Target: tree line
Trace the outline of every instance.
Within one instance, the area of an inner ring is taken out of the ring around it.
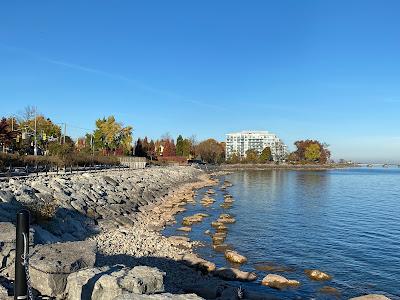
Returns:
[[[90,155],[114,156],[123,155],[133,155],[147,158],[151,160],[165,159],[183,161],[190,159],[201,160],[208,163],[218,164],[223,162],[234,163],[269,163],[273,161],[272,149],[267,147],[260,153],[253,149],[247,151],[245,157],[239,157],[236,153],[226,159],[225,154],[225,143],[212,139],[208,139],[198,142],[195,136],[187,137],[180,135],[175,139],[168,134],[164,134],[161,138],[154,140],[147,137],[139,138],[133,143],[133,128],[117,121],[114,116],[100,118],[95,121],[95,129],[75,141],[63,131],[62,125],[39,113],[33,107],[26,107],[24,111],[17,117],[2,118],[0,122],[0,145],[3,152],[16,153],[22,155],[33,155],[35,143],[38,155],[52,155],[62,157],[71,156],[78,153]],[[317,140],[298,140],[294,143],[296,150],[284,157],[280,157],[278,161],[284,161],[292,163],[318,163],[322,164],[330,162],[330,153],[328,145]]]

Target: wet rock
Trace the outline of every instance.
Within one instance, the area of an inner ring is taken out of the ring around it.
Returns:
[[[183,256],[182,260],[186,265],[197,268],[203,271],[211,272],[215,270],[216,268],[215,264],[197,256],[198,255],[192,254],[187,254]]]
[[[300,282],[296,280],[290,280],[282,276],[274,274],[269,274],[265,277],[264,277],[261,283],[263,285],[268,286],[272,288],[279,289],[283,289],[287,287],[296,287],[300,285]]]
[[[236,222],[235,217],[234,219],[231,215],[227,214],[221,214],[218,220],[216,221],[224,224],[231,224]]]
[[[192,231],[192,228],[191,227],[183,226],[185,227],[181,227],[177,229],[179,231],[188,232]]]
[[[217,244],[215,245],[214,243],[213,248],[216,252],[220,252],[225,253],[225,251],[229,249],[229,245],[225,244]]]
[[[319,289],[319,291],[320,293],[333,295],[339,297],[341,293],[340,294],[339,290],[333,287],[329,286],[325,286]]]
[[[225,280],[249,281],[254,281],[257,279],[257,275],[253,272],[248,272],[242,271],[236,268],[219,268],[213,272],[214,275],[219,277]]]
[[[247,258],[244,256],[233,250],[226,250],[225,253],[225,258],[229,261],[233,263],[242,264],[246,262],[247,262]]]
[[[130,293],[128,293],[115,297],[113,300],[170,300],[168,299],[175,300],[199,300],[204,299],[194,294],[180,294],[176,295],[168,293],[159,294],[151,295],[139,295]]]
[[[96,243],[89,241],[83,241],[81,242],[75,242],[59,243],[47,245],[41,245],[34,247],[32,251],[33,255],[30,260],[30,272],[33,289],[34,288],[44,295],[55,297],[63,293],[67,283],[67,278],[70,273],[76,272],[84,268],[90,268],[94,266],[96,255]]]
[[[10,202],[14,200],[15,200],[14,194],[12,192],[8,191],[1,191],[0,189],[0,202]]]
[[[107,300],[113,300],[117,297],[125,293],[142,294],[150,294],[164,292],[163,276],[166,274],[157,269],[145,266],[138,266],[131,269],[120,265],[110,267],[94,268],[79,271],[68,276],[66,291],[66,300],[86,299]]]
[[[319,270],[313,269],[315,270],[305,270],[305,274],[311,279],[317,281],[323,281],[330,280],[333,278],[330,275]]]
[[[274,262],[260,262],[255,264],[254,263],[254,268],[259,271],[276,272],[293,272],[296,270],[292,267],[288,266],[280,265]]]

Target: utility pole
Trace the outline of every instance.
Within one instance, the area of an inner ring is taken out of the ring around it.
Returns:
[[[37,156],[37,118],[36,109],[35,107],[35,111],[34,128],[34,156]]]
[[[92,156],[94,156],[94,141],[93,134],[91,134],[91,144],[92,152]]]
[[[65,145],[66,137],[66,123],[64,123],[64,140],[63,141]]]

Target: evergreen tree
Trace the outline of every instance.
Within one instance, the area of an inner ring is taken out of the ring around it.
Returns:
[[[176,142],[176,156],[183,156],[183,139],[182,135],[179,135]]]

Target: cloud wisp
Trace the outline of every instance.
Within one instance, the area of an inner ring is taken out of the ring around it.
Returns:
[[[179,94],[165,90],[153,87],[142,82],[138,80],[118,74],[109,72],[103,70],[61,60],[52,59],[24,49],[8,45],[0,44],[0,47],[9,51],[20,53],[33,58],[40,61],[51,64],[83,72],[90,73],[107,77],[116,80],[122,81],[133,85],[141,89],[157,95],[168,97],[176,101],[192,104],[203,107],[219,111],[224,111],[226,110],[222,107],[197,100],[185,97]]]

